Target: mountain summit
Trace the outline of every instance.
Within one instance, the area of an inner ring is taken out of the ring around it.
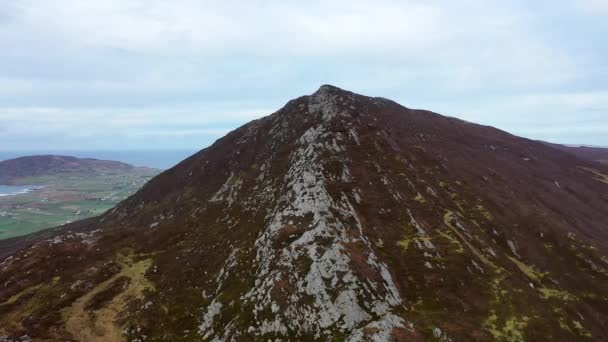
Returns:
[[[150,181],[144,188],[103,216],[21,239],[0,242],[6,256],[0,266],[0,335],[15,339],[25,335],[39,339],[209,341],[451,341],[598,340],[608,332],[608,166],[494,129],[424,111],[405,108],[390,100],[361,96],[326,84],[312,95],[292,100],[276,113],[245,125]]]

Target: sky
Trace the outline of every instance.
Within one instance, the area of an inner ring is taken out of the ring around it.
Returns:
[[[290,99],[314,92],[321,84],[331,84],[366,95],[390,98],[407,107],[424,109],[499,128],[525,137],[561,143],[608,146],[608,0],[507,1],[479,0],[335,0],[331,1],[257,0],[239,1],[171,0],[0,0],[0,150],[77,150],[200,149],[240,125],[278,110]]]

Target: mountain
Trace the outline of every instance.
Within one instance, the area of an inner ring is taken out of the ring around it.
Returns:
[[[84,158],[79,158],[68,156],[46,155],[28,156],[2,161],[0,163],[0,184],[12,184],[23,178],[34,177],[64,173],[92,173],[119,170],[123,171],[133,169],[134,166],[121,162]]]
[[[608,163],[608,148],[601,147],[581,146],[573,146],[554,144],[549,144],[554,147],[576,155],[580,157],[585,159],[592,160],[604,163]]]
[[[332,86],[323,86],[312,95],[296,98],[272,115],[248,123],[148,182],[141,190],[100,217],[18,239],[0,242],[4,257],[0,267],[0,335],[59,340],[104,341],[119,340],[210,341],[581,341],[602,339],[608,331],[608,167],[534,141],[516,137],[505,132],[426,111],[409,109],[387,99],[362,96]]]

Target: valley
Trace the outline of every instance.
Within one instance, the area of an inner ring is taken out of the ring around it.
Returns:
[[[141,188],[149,179],[158,174],[158,170],[146,168],[127,168],[125,169],[105,170],[98,172],[80,170],[76,172],[58,172],[50,174],[16,178],[11,181],[14,185],[35,185],[38,189],[24,193],[0,197],[0,240],[28,234],[47,228],[58,226],[78,220],[100,215]]]

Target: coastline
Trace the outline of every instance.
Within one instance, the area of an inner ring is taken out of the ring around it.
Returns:
[[[30,185],[19,186],[7,185],[0,185],[0,197],[5,197],[14,196],[34,192],[42,189],[46,186]],[[13,191],[8,191],[6,190],[10,190],[10,188],[18,188]]]

